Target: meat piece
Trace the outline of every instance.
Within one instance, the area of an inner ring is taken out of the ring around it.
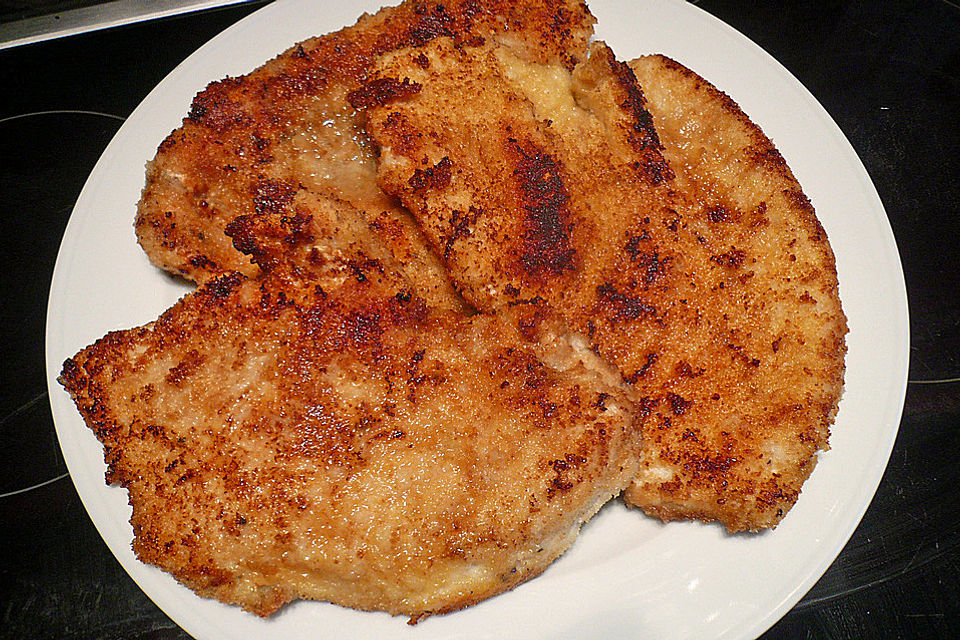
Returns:
[[[381,78],[407,78],[423,87],[417,94],[367,109],[367,132],[380,148],[379,177],[382,188],[403,200],[469,303],[486,313],[540,299],[554,306],[630,379],[646,365],[648,355],[634,346],[655,344],[665,339],[665,321],[685,297],[676,288],[688,286],[677,251],[676,200],[665,186],[670,171],[630,70],[602,43],[594,44],[589,58],[573,69],[529,60],[514,48],[492,43],[467,48],[441,38],[424,46],[387,55],[374,71]],[[421,55],[430,61],[425,68],[416,63]]]
[[[235,272],[212,280],[145,327],[112,333],[65,362],[60,380],[105,448],[108,481],[129,490],[136,556],[167,571],[196,592],[266,616],[297,597],[324,600],[351,607],[420,617],[459,609],[511,588],[539,573],[571,544],[583,523],[636,474],[640,437],[636,410],[608,380],[617,378],[545,309],[529,305],[496,318],[430,310],[417,295],[379,279],[376,270],[332,263],[304,278],[277,265],[253,280]]]
[[[167,137],[148,167],[146,184],[138,209],[136,224],[138,240],[154,264],[199,283],[232,270],[255,276],[257,269],[222,232],[238,216],[272,212],[293,206],[301,218],[316,215],[311,207],[326,197],[350,204],[394,257],[405,278],[432,307],[461,309],[465,306],[407,212],[376,186],[374,153],[355,121],[355,110],[345,97],[366,79],[370,67],[381,54],[402,47],[420,45],[442,36],[457,42],[478,42],[494,33],[539,58],[575,60],[584,50],[594,19],[580,1],[412,0],[361,18],[356,25],[296,45],[248,75],[214,82],[196,97],[182,126]],[[327,238],[316,237],[319,252],[327,253]]]
[[[687,231],[694,239],[703,296],[696,302],[702,314],[717,321],[716,341],[706,357],[683,369],[669,385],[670,392],[685,399],[670,409],[682,409],[684,419],[644,431],[660,443],[645,448],[640,473],[625,496],[627,501],[665,519],[692,517],[723,520],[730,529],[753,529],[776,525],[793,503],[817,462],[817,453],[827,448],[829,434],[843,389],[846,321],[840,302],[835,259],[825,233],[799,183],[772,142],[728,96],[685,66],[663,56],[648,56],[629,63],[642,86],[667,159],[677,175],[672,186],[685,197]]]
[[[592,44],[589,57],[572,68],[530,59],[524,52],[493,42],[467,47],[440,38],[420,47],[386,54],[374,70],[371,83],[391,79],[419,85],[419,91],[367,107],[366,130],[381,151],[378,172],[381,187],[407,205],[468,302],[491,313],[532,302],[546,302],[588,338],[595,351],[617,367],[645,417],[642,469],[629,493],[629,501],[664,519],[689,518],[721,521],[732,531],[774,526],[794,503],[826,440],[842,381],[845,324],[839,303],[832,252],[809,204],[769,141],[751,136],[749,149],[728,146],[722,127],[753,127],[711,92],[704,106],[721,105],[727,115],[691,114],[685,125],[693,130],[702,117],[699,156],[689,159],[699,172],[681,165],[690,146],[671,151],[661,138],[633,70],[617,60],[603,43]],[[681,104],[694,97],[686,86],[682,96],[662,95]],[[742,169],[731,174],[728,162]]]

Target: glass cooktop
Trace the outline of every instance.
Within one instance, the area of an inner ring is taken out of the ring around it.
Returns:
[[[184,13],[197,10],[245,2],[250,0],[153,0],[146,2],[139,0],[114,0],[110,1],[94,0],[10,0],[0,4],[0,49],[89,31]]]

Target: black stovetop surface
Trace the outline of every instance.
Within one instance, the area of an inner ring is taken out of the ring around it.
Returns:
[[[776,638],[948,638],[960,633],[960,279],[960,7],[952,2],[917,1],[756,3],[730,0],[703,0],[696,4],[739,30],[784,64],[819,100],[851,141],[876,185],[898,242],[906,279],[911,317],[910,381],[897,443],[876,497],[845,549],[818,583],[765,637]],[[145,596],[115,560],[90,521],[70,481],[58,447],[46,393],[43,346],[47,294],[60,239],[78,193],[102,150],[134,107],[177,64],[215,34],[265,3],[251,3],[0,51],[0,214],[2,218],[2,349],[0,364],[0,638],[167,639],[188,637]]]

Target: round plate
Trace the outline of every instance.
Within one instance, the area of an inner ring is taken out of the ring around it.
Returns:
[[[908,321],[904,283],[897,250],[883,207],[863,166],[840,130],[814,98],[782,66],[742,35],[688,3],[677,0],[594,2],[598,37],[607,41],[622,60],[657,51],[686,64],[729,94],[774,141],[810,197],[836,253],[841,297],[849,322],[846,386],[831,441],[796,505],[777,529],[758,535],[728,535],[718,526],[689,523],[661,524],[614,500],[586,525],[574,547],[541,576],[513,590],[464,611],[427,619],[414,627],[385,614],[356,612],[325,603],[299,601],[266,620],[197,596],[163,572],[134,559],[126,491],[104,485],[103,451],[56,380],[64,360],[113,329],[133,327],[153,320],[189,288],[151,266],[135,241],[132,224],[144,176],[143,168],[163,138],[181,122],[193,96],[211,80],[246,73],[300,40],[354,23],[360,12],[377,10],[376,0],[352,3],[292,0],[269,5],[219,35],[176,68],[131,115],[96,165],[76,205],[64,237],[51,288],[46,334],[48,382],[52,409],[64,457],[82,501],[109,547],[137,583],[173,620],[199,639],[336,638],[525,638],[750,638],[759,635],[794,605],[830,565],[852,533],[876,490],[894,442],[902,410],[908,362]]]

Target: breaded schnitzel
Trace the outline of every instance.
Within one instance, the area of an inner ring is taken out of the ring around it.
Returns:
[[[634,344],[654,344],[663,338],[663,320],[677,296],[667,297],[664,292],[686,283],[673,266],[682,258],[674,255],[676,230],[666,229],[662,221],[676,218],[674,199],[663,185],[671,174],[632,74],[603,43],[593,44],[589,58],[572,68],[529,60],[518,50],[491,42],[471,47],[459,46],[445,39],[386,55],[375,71],[383,78],[404,78],[419,90],[367,109],[366,131],[380,148],[379,175],[381,186],[406,204],[469,303],[486,313],[540,299],[561,310],[577,330],[588,335],[602,356],[614,362],[629,380],[643,376],[648,354],[635,351]]]
[[[379,280],[377,271],[330,264],[304,279],[277,266],[254,280],[235,272],[210,281],[145,327],[112,333],[65,362],[61,381],[106,449],[107,480],[128,489],[133,510],[134,550],[140,560],[160,567],[197,592],[266,616],[294,598],[320,599],[356,608],[420,617],[459,609],[511,588],[541,572],[572,543],[581,525],[635,475],[641,438],[634,408],[618,389],[602,382],[610,373],[545,308],[525,307],[495,318],[430,310],[416,295]]]
[[[136,223],[138,240],[154,264],[198,282],[234,270],[253,276],[257,271],[222,232],[236,216],[275,212],[276,204],[296,206],[299,216],[313,215],[310,205],[325,197],[351,204],[391,253],[419,295],[436,308],[464,308],[436,256],[430,252],[408,213],[376,186],[374,156],[356,122],[354,109],[344,97],[360,86],[378,55],[401,47],[418,46],[443,35],[459,42],[476,41],[495,33],[538,58],[573,60],[583,51],[595,21],[581,1],[411,0],[362,18],[353,27],[302,42],[246,76],[214,82],[197,95],[182,126],[168,136],[149,165]]]
[[[808,199],[775,146],[729,97],[691,70],[664,56],[648,56],[629,63],[643,88],[665,155],[676,175],[673,186],[688,200],[686,222],[697,242],[702,278],[710,293],[701,308],[722,317],[729,341],[713,351],[715,366],[706,365],[702,381],[681,376],[671,384],[671,391],[691,402],[689,419],[678,425],[657,430],[658,445],[646,447],[640,473],[624,498],[661,518],[718,517],[735,529],[774,525],[794,501],[816,462],[816,452],[825,449],[843,387],[846,320],[840,304],[834,254]]]
[[[303,42],[247,76],[216,82],[198,95],[184,124],[165,140],[151,164],[137,219],[138,240],[155,263],[202,285],[149,326],[110,334],[65,363],[61,379],[106,450],[108,477],[131,493],[135,552],[198,592],[266,616],[294,598],[309,598],[418,617],[466,607],[530,579],[562,553],[601,504],[627,487],[626,500],[656,517],[719,520],[732,532],[775,526],[794,503],[826,442],[842,386],[845,327],[832,252],[809,202],[774,146],[724,94],[676,62],[655,55],[624,65],[601,41],[588,45],[593,19],[581,1],[409,0],[336,33]]]
[[[105,447],[109,480],[130,492],[135,553],[198,592],[266,616],[293,598],[318,598],[357,608],[420,616],[458,609],[513,587],[540,572],[570,545],[582,522],[625,487],[636,472],[641,439],[636,409],[619,387],[617,373],[585,348],[586,341],[542,305],[527,305],[496,316],[471,317],[407,212],[375,185],[371,150],[358,132],[346,91],[365,86],[366,70],[380,52],[441,37],[477,43],[493,32],[535,59],[573,62],[589,35],[592,18],[581,3],[490,2],[411,2],[362,19],[355,27],[299,45],[248,76],[215,83],[197,97],[183,126],[168,137],[151,164],[137,219],[138,239],[153,261],[202,285],[147,327],[112,333],[66,362],[60,379]],[[352,100],[375,99],[381,89]]]
[[[634,73],[601,43],[592,44],[590,57],[573,68],[527,60],[523,53],[491,43],[464,47],[439,38],[421,47],[387,54],[375,68],[378,83],[393,79],[416,88],[368,108],[366,129],[381,151],[378,173],[381,186],[408,206],[468,302],[489,313],[533,301],[546,301],[590,341],[596,352],[617,366],[645,417],[642,468],[629,493],[629,501],[662,518],[720,520],[732,531],[775,526],[794,502],[826,439],[842,381],[844,320],[840,310],[831,251],[805,197],[770,143],[749,134],[749,148],[724,143],[723,132],[750,123],[711,93],[702,100],[705,111],[683,121],[694,130],[699,119],[721,127],[692,143],[673,153],[661,141]],[[692,89],[684,86],[682,96],[664,99],[663,106],[684,104]],[[654,73],[649,82],[677,82],[665,72]]]

